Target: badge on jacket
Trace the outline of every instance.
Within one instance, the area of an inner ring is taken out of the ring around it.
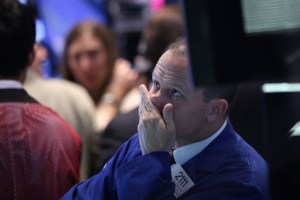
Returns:
[[[174,196],[177,198],[184,194],[186,192],[192,187],[195,185],[191,178],[188,175],[185,171],[180,164],[176,163],[171,166],[172,180],[175,184],[176,185],[175,190]]]

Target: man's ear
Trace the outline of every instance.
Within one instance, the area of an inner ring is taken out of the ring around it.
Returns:
[[[210,122],[215,120],[226,115],[228,108],[228,102],[224,99],[214,99],[209,102],[209,112],[207,116],[207,120],[210,121]]]

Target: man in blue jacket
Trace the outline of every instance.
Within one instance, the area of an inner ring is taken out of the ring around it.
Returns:
[[[63,199],[145,199],[153,200],[160,199],[201,199],[205,200],[236,199],[240,200],[245,199],[249,200],[259,199],[264,200],[268,199],[268,169],[265,162],[252,147],[247,144],[233,129],[228,117],[228,108],[236,89],[229,87],[206,86],[201,88],[194,88],[189,73],[185,42],[181,40],[173,44],[169,48],[162,56],[154,69],[152,79],[153,83],[149,91],[144,85],[140,85],[141,100],[139,111],[138,133],[126,142],[109,161],[99,174],[84,182],[76,185],[65,195]],[[170,163],[170,155],[174,155],[175,164]]]

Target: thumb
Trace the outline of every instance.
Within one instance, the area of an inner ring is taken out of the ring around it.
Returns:
[[[169,103],[165,105],[163,111],[163,117],[167,127],[169,128],[170,127],[174,126],[173,123],[173,105]]]

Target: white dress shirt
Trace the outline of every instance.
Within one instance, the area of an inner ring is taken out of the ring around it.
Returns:
[[[229,119],[226,119],[224,123],[218,131],[208,138],[202,141],[198,142],[183,146],[179,148],[174,150],[173,153],[174,158],[175,162],[180,164],[181,165],[182,165],[195,156],[204,150],[219,134],[223,131],[227,124],[227,120]]]
[[[18,81],[14,80],[0,80],[0,89],[21,89],[23,88],[22,84]]]

